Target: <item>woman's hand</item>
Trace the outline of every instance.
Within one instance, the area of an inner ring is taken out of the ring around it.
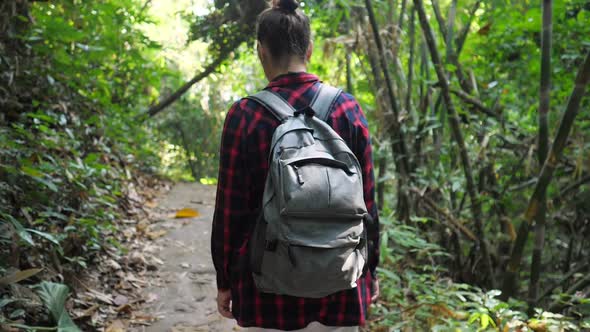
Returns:
[[[225,290],[218,289],[217,300],[217,302],[218,310],[221,315],[226,318],[232,319],[234,318],[230,308],[231,298],[231,292],[229,289]]]
[[[379,283],[378,279],[374,279],[372,280],[371,289],[372,293],[371,291],[372,296],[371,297],[371,301],[372,303],[376,303],[379,297],[380,293]]]

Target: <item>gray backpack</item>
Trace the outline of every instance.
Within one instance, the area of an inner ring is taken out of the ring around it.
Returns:
[[[354,288],[365,267],[367,258],[365,219],[369,218],[364,200],[361,168],[356,157],[344,141],[325,121],[341,90],[322,84],[310,107],[297,111],[276,93],[266,90],[248,98],[257,101],[282,122],[275,130],[271,144],[269,160],[269,172],[266,180],[261,214],[256,223],[249,245],[250,264],[258,291],[310,298],[320,298],[342,290]]]

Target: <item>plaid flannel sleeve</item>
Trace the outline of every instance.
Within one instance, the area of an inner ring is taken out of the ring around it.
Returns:
[[[374,168],[372,156],[372,147],[368,124],[366,117],[359,104],[355,102],[354,110],[355,120],[353,123],[356,139],[355,149],[354,153],[356,154],[362,169],[364,192],[364,196],[367,209],[373,220],[367,226],[367,234],[369,242],[369,259],[368,257],[369,270],[374,279],[376,276],[376,269],[379,262],[380,248],[379,243],[380,239],[379,230],[380,229],[378,211],[375,199],[375,187]]]
[[[239,240],[232,233],[233,225],[239,223],[248,212],[248,191],[245,184],[246,177],[244,165],[244,159],[246,118],[240,102],[236,102],[228,112],[224,124],[221,140],[219,170],[216,200],[213,219],[211,239],[211,249],[213,262],[217,273],[217,289],[230,289],[229,265],[232,254],[236,248],[234,242]]]

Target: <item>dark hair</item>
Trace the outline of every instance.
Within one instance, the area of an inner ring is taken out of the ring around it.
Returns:
[[[310,22],[308,17],[299,9],[299,3],[295,0],[278,0],[274,6],[263,11],[258,18],[257,27],[257,38],[265,47],[269,48],[271,55],[275,58],[279,59],[288,56],[296,55],[304,59],[310,44],[311,35]]]

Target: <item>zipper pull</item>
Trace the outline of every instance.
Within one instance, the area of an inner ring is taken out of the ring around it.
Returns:
[[[294,165],[293,168],[296,174],[298,183],[301,185],[305,184],[304,183],[303,179],[300,173],[299,174],[299,170],[298,167]]]

